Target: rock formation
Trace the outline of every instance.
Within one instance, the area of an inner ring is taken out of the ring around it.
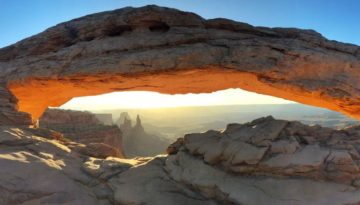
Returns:
[[[26,113],[22,112],[18,112],[17,107],[17,100],[12,94],[5,86],[0,84],[0,125],[28,125],[32,123],[30,115]]]
[[[168,152],[172,155],[167,158],[165,167],[173,180],[179,181],[197,190],[210,199],[220,201],[224,204],[252,204],[256,205],[269,204],[311,204],[315,205],[326,204],[356,204],[360,203],[359,190],[359,172],[360,130],[358,126],[340,130],[334,130],[317,126],[309,126],[296,122],[277,120],[271,117],[257,119],[247,124],[231,124],[222,132],[213,130],[203,133],[186,135],[184,139],[180,139],[168,148]]]
[[[128,113],[127,112],[123,112],[122,114],[121,112],[120,118],[116,121],[116,125],[120,128],[124,136],[128,136],[130,133],[132,129],[132,121]]]
[[[219,205],[223,204],[240,205],[344,205],[360,203],[360,172],[359,168],[360,134],[360,126],[337,130],[315,126],[307,126],[295,121],[277,120],[271,117],[265,117],[243,124],[230,124],[224,131],[210,131],[203,133],[187,134],[168,147],[169,154],[150,158],[122,159],[111,157],[101,159],[88,156],[84,150],[86,146],[62,138],[60,133],[43,129],[22,128],[6,126],[0,127],[0,204],[5,205],[21,204],[26,205],[48,204],[69,205],[113,205],[117,204],[132,205],[150,204],[155,205]]]
[[[119,126],[124,125],[122,124],[126,124],[126,121],[130,121],[131,123],[131,118],[129,114],[127,113],[129,112],[122,112],[121,111],[120,116],[116,121],[115,124]]]
[[[231,124],[223,131],[210,131],[203,133],[188,134],[168,147],[168,155],[127,160],[109,156],[120,156],[121,137],[119,127],[102,125],[94,115],[88,113],[53,110],[45,112],[39,123],[40,128],[31,128],[27,126],[39,118],[47,107],[60,105],[74,97],[126,90],[146,90],[167,93],[194,93],[209,92],[229,88],[240,88],[334,110],[360,119],[360,47],[328,40],[315,31],[290,28],[271,28],[257,27],[225,19],[204,19],[192,13],[154,6],[127,8],[90,15],[57,25],[43,32],[0,50],[0,205],[35,205],[39,204],[82,205],[139,205],[143,204],[160,205],[202,205],[239,204],[256,205],[280,204],[287,205],[331,205],[360,204],[360,126],[336,130],[266,117],[244,124]],[[124,117],[123,126],[142,151],[148,149],[150,137],[143,141],[139,136],[146,135],[138,116],[136,125],[132,128],[130,119]]]
[[[9,106],[14,108],[31,114],[33,120],[37,120],[48,106],[56,107],[75,97],[127,90],[145,90],[166,93],[200,93],[232,88],[238,88],[283,98],[306,104],[332,109],[360,119],[360,80],[360,50],[358,46],[328,40],[314,30],[303,30],[292,28],[275,28],[255,27],[248,24],[220,18],[207,20],[193,13],[155,6],[147,6],[138,8],[129,7],[112,11],[93,14],[54,26],[37,35],[28,38],[10,46],[0,49],[0,77],[7,87],[19,101],[11,101]],[[9,124],[8,119],[15,118],[19,115],[1,106],[2,124]]]
[[[360,130],[359,126],[349,128],[341,130],[335,130],[318,126],[308,126],[295,121],[291,122],[282,120],[276,120],[270,116],[265,118],[261,118],[245,124],[229,124],[227,128],[223,131],[209,131],[205,133],[195,134],[188,134],[184,138],[179,140],[168,148],[169,154],[175,154],[185,149],[187,154],[201,156],[204,162],[210,165],[219,167],[229,172],[241,175],[300,178],[325,181],[328,180],[357,187],[360,180],[359,160],[360,142],[359,144]]]
[[[115,156],[116,157],[124,157],[123,153],[123,149],[122,134],[120,130],[117,126],[113,125],[105,125],[100,121],[96,115],[89,112],[55,109],[48,109],[42,116],[39,121],[40,128],[51,129],[59,132],[63,134],[65,138],[87,145],[88,155],[99,157]]]
[[[142,125],[142,123],[139,115],[137,115],[136,122],[134,126],[132,126],[132,122],[130,116],[126,112],[121,114],[119,119],[116,121],[119,123],[124,122],[118,125],[121,130],[123,134],[123,147],[125,156],[131,158],[141,156],[141,157],[152,156],[165,153],[165,149],[170,144],[169,140],[160,137],[153,134],[147,133]]]

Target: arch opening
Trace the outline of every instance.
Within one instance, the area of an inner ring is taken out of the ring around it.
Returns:
[[[74,98],[58,108],[51,108],[46,110],[39,120],[39,127],[54,130],[63,133],[65,137],[71,140],[93,146],[106,146],[107,154],[119,157],[147,157],[164,154],[168,145],[189,133],[201,133],[211,130],[222,130],[230,123],[245,123],[268,116],[272,116],[277,119],[293,121],[294,120],[313,126],[318,125],[334,128],[342,128],[357,124],[357,121],[346,117],[338,113],[325,109],[309,106],[278,98],[259,94],[238,89],[228,89],[210,93],[192,94],[179,94],[171,95],[145,91],[124,91],[92,96]]]
[[[226,120],[217,128],[222,128],[233,122],[244,123],[266,116],[272,116],[278,119],[282,119],[292,121],[299,121],[305,124],[312,125],[320,125],[325,127],[342,128],[358,123],[358,121],[340,113],[326,109],[307,105],[267,95],[264,95],[239,89],[227,89],[210,93],[190,94],[176,94],[172,95],[149,91],[127,91],[115,92],[92,96],[76,97],[59,107],[49,108],[53,109],[86,111],[97,114],[102,121],[106,124],[110,124],[117,121],[122,112],[131,113],[134,120],[138,114],[139,116],[147,115],[145,121],[149,119],[154,120],[158,123],[168,127],[172,127],[181,124],[170,120],[173,119],[189,121],[185,126],[195,122],[189,119],[199,119],[204,118],[200,124],[214,119]],[[112,122],[108,119],[102,119],[102,114],[111,116]],[[203,132],[212,129],[212,126],[202,130],[195,130],[198,132]],[[183,133],[175,137],[182,137],[186,132]],[[149,114],[154,116],[149,118]],[[187,130],[191,133],[191,128]]]
[[[150,73],[152,72],[122,75],[115,75],[104,73],[100,73],[96,75],[79,75],[75,77],[51,79],[33,79],[20,83],[11,82],[8,87],[18,100],[18,107],[19,111],[30,113],[34,122],[38,119],[47,107],[59,107],[75,97],[104,94],[105,93],[120,91],[152,91],[166,94],[209,93],[216,91],[233,88],[238,88],[257,93],[281,98],[308,105],[325,108],[335,111],[339,111],[352,117],[359,118],[359,116],[351,110],[338,104],[318,91],[311,92],[303,90],[297,86],[286,85],[274,83],[270,83],[265,79],[258,75],[248,72],[243,72],[231,69],[227,69],[212,67],[207,68],[195,69]]]

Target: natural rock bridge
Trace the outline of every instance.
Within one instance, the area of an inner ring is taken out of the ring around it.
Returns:
[[[143,90],[174,94],[179,93],[195,93],[210,92],[230,88],[240,88],[259,93],[270,95],[341,112],[360,120],[360,47],[328,40],[315,31],[290,28],[271,28],[257,27],[225,19],[214,19],[206,20],[195,14],[156,6],[147,6],[139,8],[126,8],[87,16],[57,25],[41,33],[4,48],[0,49],[0,124],[31,124],[30,112],[33,120],[37,119],[48,106],[59,106],[74,97],[129,90]]]

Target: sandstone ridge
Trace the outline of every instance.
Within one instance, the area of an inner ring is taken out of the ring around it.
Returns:
[[[328,40],[315,31],[290,28],[275,28],[255,27],[248,24],[225,19],[205,19],[193,13],[155,6],[147,6],[138,8],[129,7],[90,15],[54,26],[37,35],[30,37],[10,46],[0,49],[0,77],[5,85],[3,89],[9,89],[19,101],[10,101],[11,106],[20,111],[30,113],[33,120],[37,120],[48,106],[59,106],[77,96],[95,95],[114,91],[135,90],[155,91],[165,93],[197,93],[210,92],[230,88],[240,88],[251,91],[283,98],[307,104],[326,108],[341,112],[359,119],[360,114],[360,50],[358,46]],[[20,124],[24,117],[0,106],[0,112],[8,119],[17,118]],[[4,118],[0,117],[2,124],[12,124]]]
[[[168,147],[169,155],[158,156],[151,158],[121,159],[114,157],[101,159],[88,156],[86,152],[82,152],[83,145],[63,139],[59,133],[42,129],[21,128],[6,126],[0,128],[0,143],[2,147],[0,155],[0,204],[8,205],[17,204],[32,205],[49,203],[79,205],[85,203],[91,205],[113,205],[117,204],[132,205],[148,204],[155,205],[219,205],[223,204],[240,205],[267,205],[271,204],[282,205],[340,205],[360,203],[360,172],[359,168],[360,128],[354,127],[338,130],[316,126],[309,126],[293,121],[278,120],[271,117],[264,117],[245,124],[231,124],[223,131],[210,130],[204,133],[187,134]]]

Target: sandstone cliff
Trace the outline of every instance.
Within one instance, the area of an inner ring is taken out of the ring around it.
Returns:
[[[168,148],[169,155],[157,156],[153,158],[122,159],[111,157],[104,159],[90,157],[83,151],[84,145],[63,139],[59,133],[42,129],[21,128],[5,126],[0,127],[0,197],[0,204],[7,205],[19,204],[34,205],[50,203],[60,205],[113,205],[117,204],[132,205],[150,204],[155,205],[219,205],[223,204],[242,205],[342,205],[360,204],[360,172],[359,167],[360,127],[352,127],[340,130],[304,125],[298,122],[287,121],[266,117],[244,124],[229,124],[225,130],[191,134],[179,139]]]
[[[107,149],[110,156],[120,157],[124,157],[123,153],[123,149],[122,134],[120,130],[117,126],[113,125],[104,125],[104,123],[100,121],[96,115],[89,112],[55,109],[48,109],[42,116],[39,121],[40,128],[51,129],[59,132],[63,134],[67,138],[73,141],[85,144],[89,147],[93,147],[95,153],[97,153],[96,149]]]
[[[28,113],[20,112],[18,112],[17,102],[18,102],[15,96],[13,96],[11,92],[6,88],[4,84],[2,86],[0,83],[0,125],[28,125],[32,124],[31,117]]]
[[[193,13],[155,6],[147,6],[139,8],[126,8],[90,15],[54,26],[37,35],[30,37],[10,46],[0,49],[0,78],[19,101],[11,101],[11,107],[18,107],[20,111],[31,113],[35,121],[48,106],[57,107],[74,97],[126,90],[146,90],[167,93],[196,93],[209,92],[230,88],[238,88],[284,98],[302,103],[326,108],[341,112],[359,119],[360,107],[359,101],[360,95],[360,50],[359,46],[328,40],[315,31],[290,28],[275,28],[255,27],[248,24],[220,18],[207,20]],[[13,119],[13,112],[8,113],[1,106],[1,114]]]

